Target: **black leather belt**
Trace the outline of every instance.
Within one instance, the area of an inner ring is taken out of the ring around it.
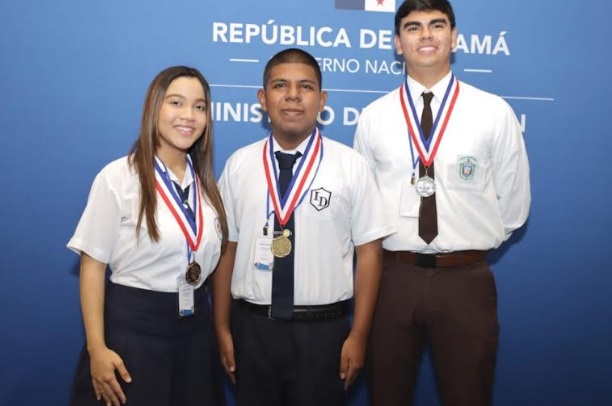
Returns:
[[[293,315],[292,320],[298,320],[307,321],[333,319],[343,317],[348,313],[349,305],[349,301],[345,300],[340,302],[322,305],[298,306],[294,306]],[[271,319],[271,305],[262,305],[256,304],[240,299],[236,301],[240,307],[259,315],[265,316]]]
[[[424,267],[446,267],[465,266],[480,262],[486,261],[486,251],[470,250],[436,254],[425,254],[408,251],[393,251],[383,250],[383,255],[385,259],[390,259],[405,262]]]

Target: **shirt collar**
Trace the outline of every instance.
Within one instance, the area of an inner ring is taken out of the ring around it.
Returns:
[[[273,145],[274,145],[273,152],[281,151],[281,152],[289,154],[295,154],[296,152],[300,152],[303,156],[306,150],[308,143],[310,139],[310,135],[304,139],[297,147],[296,149],[290,150],[286,150],[282,149],[278,142],[275,141]]]
[[[190,167],[187,161],[185,161],[185,172],[182,183],[180,185],[181,188],[184,189],[192,184],[194,180]],[[169,179],[175,183],[179,184],[178,177],[169,169],[171,168],[166,167],[162,160],[156,156],[155,158],[158,162],[158,163],[163,169],[163,170],[167,171]]]
[[[412,78],[408,74],[407,81],[409,90],[415,104],[419,102],[421,94],[426,91],[430,91],[434,94],[434,98],[439,104],[443,99],[449,83],[451,79],[452,75],[452,71],[449,71],[442,79],[429,89]]]

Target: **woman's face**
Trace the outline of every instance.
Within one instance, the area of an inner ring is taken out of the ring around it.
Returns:
[[[190,147],[202,136],[207,124],[207,114],[208,102],[205,98],[204,90],[199,80],[192,77],[180,77],[172,81],[165,94],[158,117],[157,127],[160,138],[160,145],[157,153],[161,156],[168,154],[181,153],[185,154]]]

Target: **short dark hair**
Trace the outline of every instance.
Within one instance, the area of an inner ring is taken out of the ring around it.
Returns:
[[[272,57],[266,64],[263,75],[263,85],[265,89],[270,77],[270,70],[280,64],[291,63],[302,63],[311,66],[314,70],[317,78],[320,90],[322,87],[322,75],[320,67],[318,63],[314,57],[306,51],[296,48],[290,48],[279,52]]]
[[[451,29],[455,28],[456,24],[453,8],[448,0],[405,0],[399,7],[395,15],[395,34],[399,36],[400,30],[400,24],[402,19],[414,11],[432,11],[436,10],[441,12],[447,16],[451,25]]]

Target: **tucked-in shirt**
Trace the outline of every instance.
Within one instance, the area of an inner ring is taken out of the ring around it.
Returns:
[[[413,170],[410,141],[406,122],[401,106],[399,88],[374,101],[365,108],[359,119],[353,146],[366,158],[375,175],[387,211],[394,220],[397,232],[383,241],[383,248],[390,250],[405,250],[427,253],[437,253],[471,249],[486,250],[497,247],[527,220],[530,204],[529,164],[520,127],[512,108],[501,98],[460,81],[459,95],[434,160],[438,222],[438,236],[428,245],[418,235],[418,219],[420,199],[410,181]],[[435,94],[430,106],[435,119],[451,77],[451,72],[430,90]],[[419,118],[423,108],[422,93],[426,88],[409,77],[408,84]],[[412,145],[414,157],[418,156],[416,146]],[[419,177],[417,164],[414,177]]]
[[[177,277],[185,274],[189,262],[187,241],[174,216],[158,193],[156,219],[160,234],[159,242],[155,242],[150,239],[146,225],[146,217],[143,217],[139,238],[135,237],[140,199],[140,183],[135,169],[130,166],[126,156],[110,163],[98,173],[93,183],[86,207],[79,222],[74,235],[66,246],[79,254],[84,252],[95,260],[108,264],[111,271],[110,281],[126,286],[162,292],[177,292]],[[195,261],[201,266],[202,276],[198,287],[214,269],[219,259],[221,243],[220,224],[216,213],[203,196],[200,200],[203,205],[204,227],[202,239],[198,249],[195,253]],[[193,175],[187,170],[181,184],[173,173],[169,171],[170,180],[178,182],[184,190],[189,186],[190,202],[192,202],[195,191]]]
[[[354,247],[382,238],[392,232],[393,228],[384,213],[382,202],[371,172],[365,160],[353,150],[339,143],[324,137],[323,142],[324,155],[315,178],[302,202],[294,211],[295,230],[294,235],[294,304],[299,305],[328,304],[353,297],[353,269]],[[227,162],[219,183],[228,218],[229,240],[237,243],[237,250],[231,286],[232,296],[260,304],[271,304],[272,271],[259,269],[255,265],[256,241],[263,236],[263,228],[267,223],[271,231],[274,225],[271,203],[268,208],[268,190],[262,157],[265,139],[236,151]],[[307,139],[297,149],[304,154]]]

